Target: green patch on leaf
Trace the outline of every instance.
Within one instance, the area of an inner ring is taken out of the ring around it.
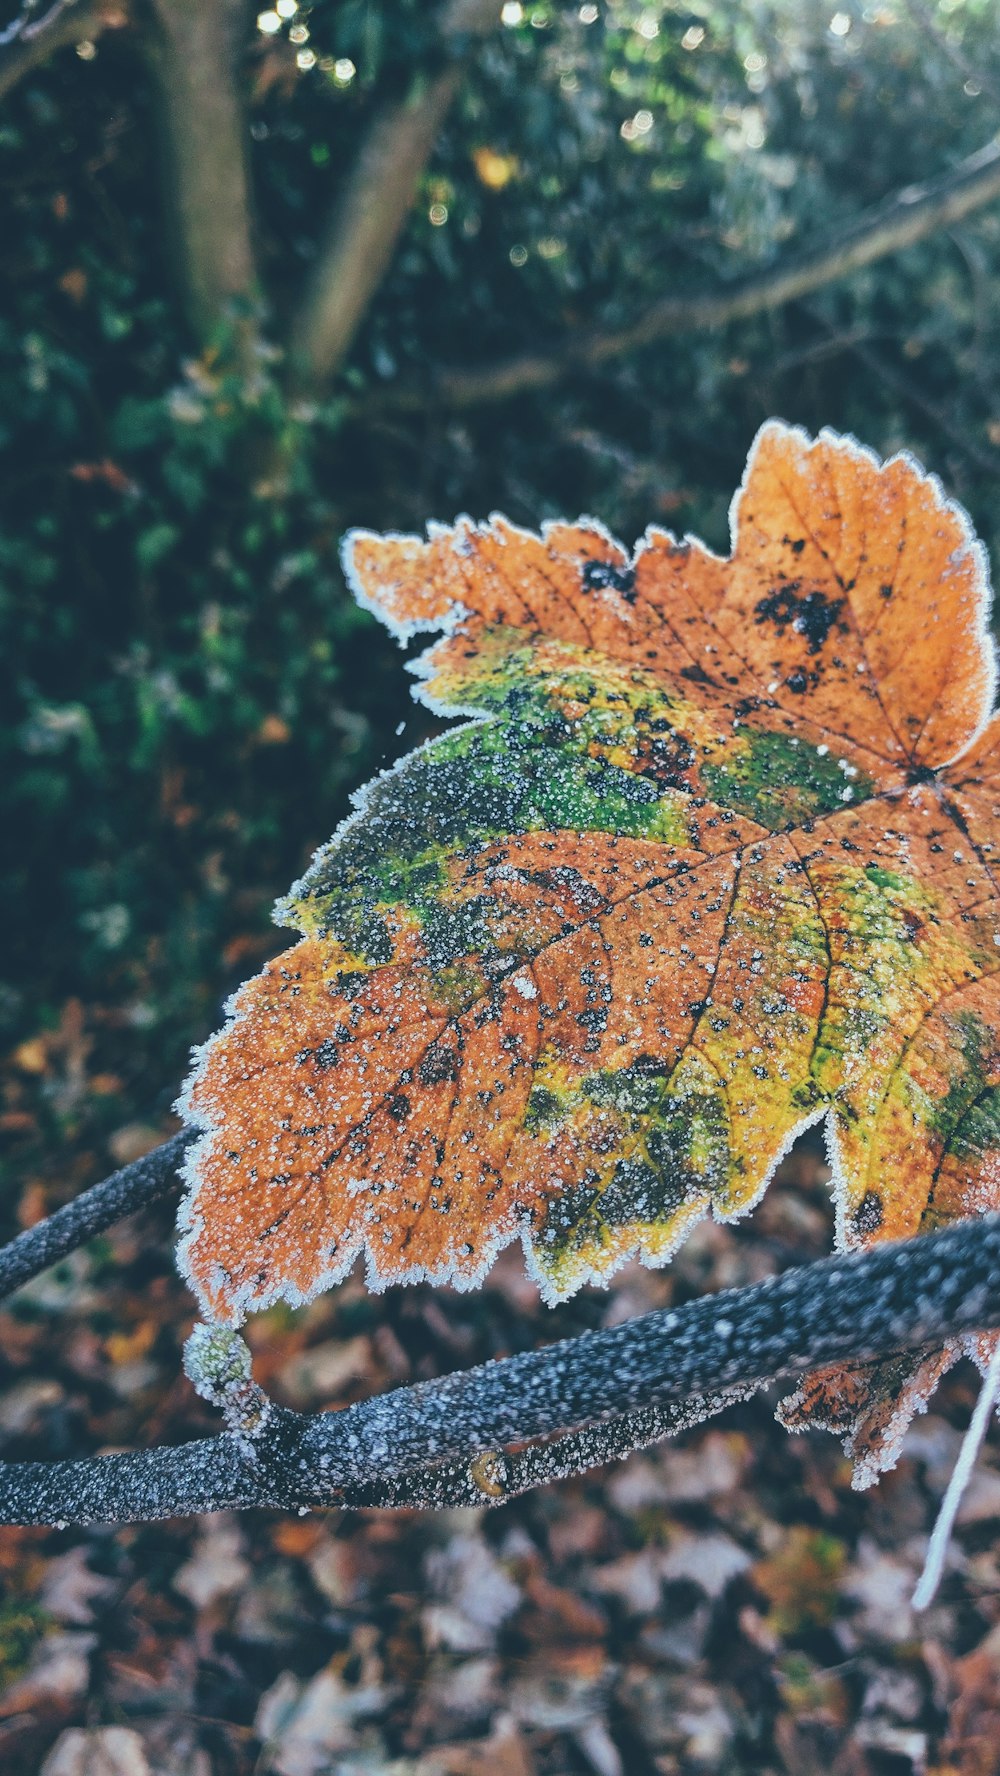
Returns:
[[[874,792],[874,784],[861,773],[849,778],[832,752],[782,734],[744,725],[727,745],[725,756],[702,765],[702,776],[709,794],[720,804],[745,815],[772,831],[799,825],[866,798]]]

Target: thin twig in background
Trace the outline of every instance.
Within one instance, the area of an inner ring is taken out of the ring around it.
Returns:
[[[508,398],[552,386],[566,376],[671,337],[720,328],[732,322],[760,315],[837,281],[890,254],[900,251],[1000,198],[1000,145],[992,141],[939,180],[903,189],[859,218],[839,236],[790,261],[724,286],[658,302],[631,325],[614,332],[583,332],[573,341],[542,354],[527,354],[478,370],[440,370],[424,388],[403,388],[383,396],[378,404],[408,411],[433,403],[445,408],[464,408]]]
[[[27,6],[0,35],[0,99],[4,98],[28,74],[45,64],[58,49],[96,38],[106,30],[123,28],[132,21],[127,0],[56,0],[40,18],[34,16],[38,6]]]

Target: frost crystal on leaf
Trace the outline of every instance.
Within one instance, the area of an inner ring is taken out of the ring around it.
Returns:
[[[909,1235],[1000,1206],[999,736],[985,560],[964,515],[908,456],[880,462],[850,439],[805,435],[772,421],[757,437],[733,510],[731,558],[651,528],[631,554],[589,519],[528,534],[503,519],[430,528],[427,539],[354,533],[344,555],[355,594],[404,640],[429,629],[440,636],[416,663],[419,698],[438,713],[470,718],[378,778],[278,911],[302,939],[235,996],[228,1026],[201,1051],[183,1106],[203,1133],[190,1159],[181,1261],[208,1313],[232,1322],[280,1298],[299,1303],[340,1279],[363,1250],[372,1287],[422,1278],[475,1287],[502,1247],[517,1237],[548,1300],[609,1278],[629,1256],[662,1265],[701,1216],[733,1219],[751,1210],[798,1131],[822,1119],[828,1136],[842,1249]],[[905,1425],[959,1351],[953,1347],[810,1376],[783,1409],[788,1424],[827,1423],[847,1438],[865,1480],[892,1461]]]

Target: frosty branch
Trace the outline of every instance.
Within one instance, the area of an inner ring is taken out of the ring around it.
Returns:
[[[915,1239],[800,1267],[758,1285],[717,1295],[364,1401],[336,1413],[305,1416],[268,1404],[254,1434],[237,1431],[182,1446],[53,1463],[0,1464],[0,1522],[34,1524],[145,1521],[198,1511],[261,1505],[279,1508],[486,1505],[631,1452],[703,1418],[779,1377],[836,1361],[869,1359],[1000,1326],[1000,1216],[992,1216]],[[6,1291],[113,1220],[168,1190],[185,1138],[181,1136],[113,1176],[56,1215],[0,1253],[0,1285]]]
[[[194,1137],[191,1131],[182,1131],[148,1154],[131,1162],[25,1231],[0,1250],[0,1299],[118,1221],[177,1188],[177,1167],[185,1149]]]

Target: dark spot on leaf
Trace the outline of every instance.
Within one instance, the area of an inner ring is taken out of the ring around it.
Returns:
[[[659,722],[650,726],[659,729],[640,755],[644,775],[652,776],[661,787],[686,787],[685,777],[695,762],[694,750],[684,736],[673,730],[668,722]]]
[[[853,1215],[853,1228],[855,1233],[860,1236],[870,1235],[878,1231],[883,1221],[883,1208],[881,1198],[874,1191],[868,1191],[862,1199]]]
[[[806,639],[809,652],[814,655],[820,652],[843,607],[843,599],[830,600],[821,591],[811,591],[801,598],[797,594],[800,582],[792,581],[758,601],[755,608],[755,620],[758,625],[770,621],[779,629],[791,626]]]
[[[590,560],[583,566],[582,581],[586,590],[591,591],[613,589],[630,603],[635,601],[635,576],[633,568],[620,568],[609,562]]]
[[[605,1008],[595,1007],[583,1011],[579,1014],[576,1020],[581,1027],[595,1033],[603,1032],[607,1025],[607,1012]]]
[[[558,1097],[548,1088],[541,1086],[534,1086],[530,1092],[525,1113],[525,1127],[528,1132],[534,1134],[541,1128],[551,1125],[559,1119],[560,1111],[560,1103]]]
[[[608,902],[603,894],[577,870],[567,865],[558,865],[550,869],[539,869],[523,872],[523,879],[546,890],[565,893],[571,898],[577,910],[584,913],[602,912],[607,910]]]
[[[297,1064],[304,1065],[312,1061],[319,1070],[325,1071],[337,1066],[340,1058],[336,1043],[330,1039],[326,1039],[314,1049],[308,1048],[299,1051],[295,1057]]]
[[[455,1080],[458,1076],[458,1054],[454,1047],[445,1043],[434,1043],[427,1051],[417,1069],[417,1075],[421,1084],[429,1086],[445,1081]]]

